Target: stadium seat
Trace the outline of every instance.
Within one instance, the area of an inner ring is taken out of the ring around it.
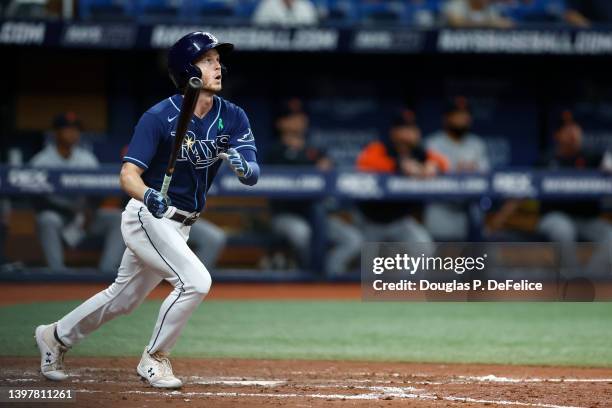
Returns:
[[[405,6],[404,2],[398,1],[366,0],[362,0],[358,2],[359,18],[360,21],[365,24],[396,24],[400,23],[401,17]]]
[[[520,2],[516,1],[504,3],[500,8],[503,15],[519,23],[548,23],[559,22],[563,20],[563,15],[566,9],[566,5],[564,0],[532,0],[529,2]]]
[[[180,9],[179,16],[182,21],[194,23],[206,23],[208,20],[229,22],[236,20],[236,1],[230,0],[184,0]]]
[[[439,0],[408,0],[406,3],[401,15],[401,25],[423,27],[429,27],[434,26],[437,22],[441,5]]]
[[[133,15],[135,2],[126,0],[80,0],[78,4],[79,16],[84,20],[109,20],[118,21],[133,20]]]
[[[165,21],[167,22],[176,19],[182,2],[179,0],[138,0],[136,3],[135,12],[139,21],[146,22],[158,22]]]
[[[253,14],[260,0],[241,0],[235,5],[234,10],[235,15],[238,19],[242,20],[247,23],[250,21]]]
[[[4,18],[27,18],[44,19],[49,17],[48,8],[48,0],[13,0],[4,2]]]
[[[313,2],[319,10],[323,21],[333,25],[337,25],[352,24],[357,21],[358,13],[355,1],[349,0],[315,0]]]

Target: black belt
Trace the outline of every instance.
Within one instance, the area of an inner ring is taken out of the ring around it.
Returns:
[[[199,217],[199,214],[197,213],[190,216],[186,216],[181,214],[177,212],[175,212],[169,219],[176,221],[183,224],[187,226],[191,226],[192,225],[196,222]]]

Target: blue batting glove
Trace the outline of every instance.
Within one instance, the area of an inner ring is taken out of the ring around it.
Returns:
[[[169,198],[165,197],[159,192],[155,189],[149,188],[144,195],[144,202],[151,214],[156,218],[162,218],[167,210],[170,203]]]
[[[228,162],[231,168],[234,172],[239,178],[247,178],[252,174],[252,170],[248,163],[241,154],[233,148],[229,148],[226,153]]]

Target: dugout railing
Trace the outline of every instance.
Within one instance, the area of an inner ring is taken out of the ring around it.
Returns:
[[[540,171],[524,169],[501,170],[486,174],[447,175],[429,179],[415,179],[398,176],[362,173],[349,170],[323,173],[307,168],[287,168],[264,165],[262,177],[254,188],[244,186],[229,172],[222,172],[211,189],[208,219],[231,230],[226,251],[222,257],[218,274],[222,279],[291,280],[323,279],[322,262],[327,247],[324,224],[325,205],[314,205],[311,220],[313,227],[313,250],[310,270],[261,270],[253,267],[248,270],[239,267],[247,265],[227,261],[242,257],[254,260],[275,248],[286,246],[285,242],[275,237],[264,225],[270,216],[268,200],[276,198],[300,200],[305,203],[325,203],[331,199],[347,205],[346,213],[351,203],[360,200],[379,200],[383,212],[385,202],[395,200],[437,201],[462,199],[470,202],[475,211],[470,211],[471,232],[470,241],[486,240],[481,233],[486,215],[499,203],[509,199],[546,200],[601,200],[605,206],[612,195],[612,177],[607,173],[586,171]],[[7,260],[11,262],[20,261],[29,266],[32,259],[21,259],[16,248],[32,251],[32,240],[36,239],[31,202],[37,196],[45,194],[88,195],[107,197],[111,205],[119,205],[124,197],[119,187],[118,175],[119,165],[113,164],[94,170],[64,170],[21,167],[0,167],[0,194],[5,203],[4,217],[9,223],[7,242],[3,243]],[[89,268],[63,273],[28,267],[17,272],[13,269],[0,273],[0,279],[95,279],[104,279],[97,270]],[[85,264],[98,254],[93,247],[85,247],[68,254],[68,258]],[[538,235],[523,234],[507,235],[508,239],[539,240]],[[19,239],[30,244],[29,248],[19,244]],[[21,236],[10,230],[21,228]],[[342,204],[334,208],[344,210]]]

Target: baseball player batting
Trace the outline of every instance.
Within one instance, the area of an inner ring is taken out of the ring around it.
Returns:
[[[254,185],[259,177],[255,142],[248,119],[243,109],[216,95],[222,88],[222,67],[220,58],[234,49],[232,44],[219,42],[213,35],[203,32],[193,32],[179,39],[168,51],[168,74],[180,92],[154,105],[143,114],[136,126],[120,174],[120,182],[123,190],[132,197],[122,214],[121,229],[127,246],[114,283],[89,299],[55,323],[38,326],[35,331],[35,338],[41,354],[41,373],[50,380],[62,380],[68,377],[64,368],[64,356],[67,351],[103,324],[118,316],[133,311],[162,280],[170,282],[174,288],[162,304],[152,335],[137,367],[137,373],[155,388],[180,388],[183,382],[174,375],[168,356],[189,318],[210,290],[211,277],[206,267],[186,244],[191,226],[205,206],[206,195],[224,158],[243,184]],[[176,156],[176,165],[169,164],[177,131],[182,126],[185,134]],[[202,86],[191,108],[183,100],[190,96],[187,87]],[[172,179],[166,194],[159,192],[170,167]],[[186,116],[186,127],[178,124],[180,116]],[[181,115],[181,108],[194,111]]]

